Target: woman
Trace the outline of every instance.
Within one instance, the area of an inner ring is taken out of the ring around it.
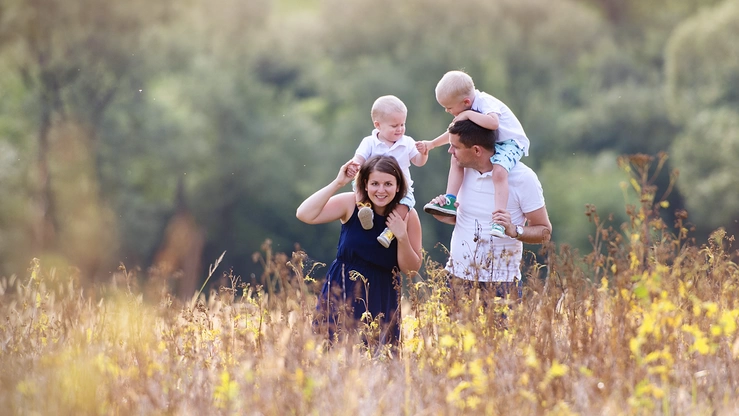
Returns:
[[[329,336],[332,337],[335,327],[340,320],[340,312],[345,309],[356,324],[367,311],[373,319],[381,315],[380,343],[396,343],[399,338],[399,281],[396,277],[398,269],[407,274],[420,269],[422,261],[421,249],[422,233],[417,211],[411,209],[405,219],[393,211],[407,190],[406,180],[396,160],[390,156],[381,155],[369,158],[360,166],[351,160],[342,166],[336,178],[332,182],[309,197],[298,207],[296,217],[307,224],[320,224],[340,220],[342,224],[336,258],[329,268],[317,307],[320,318],[324,318],[329,326]],[[374,215],[374,227],[368,231],[363,228],[358,217],[359,206],[371,205]],[[387,226],[396,237],[387,250],[379,244],[376,237]],[[352,180],[357,168],[356,192],[335,193]]]

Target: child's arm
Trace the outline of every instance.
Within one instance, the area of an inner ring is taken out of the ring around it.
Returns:
[[[411,163],[416,166],[420,167],[425,165],[428,159],[428,152],[424,153],[419,151],[419,153],[411,159]]]
[[[353,163],[348,167],[347,174],[353,178],[358,173],[359,169],[366,159],[362,156],[358,154],[355,154],[351,161],[355,163]]]
[[[356,153],[352,159],[352,160],[359,165],[362,165],[366,160],[364,157]]]
[[[470,120],[479,126],[486,128],[490,130],[497,130],[499,126],[499,119],[496,113],[481,114],[472,110],[467,110],[462,112],[454,118],[454,122],[461,120],[469,119]]]
[[[431,141],[420,141],[416,142],[416,147],[420,153],[425,154],[430,150],[435,148],[449,143],[449,139],[448,132],[446,131],[440,135],[436,138]]]

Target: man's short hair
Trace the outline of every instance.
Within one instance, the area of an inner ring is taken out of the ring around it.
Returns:
[[[446,73],[437,84],[435,91],[437,101],[452,100],[458,100],[460,101],[466,98],[474,98],[475,90],[474,82],[469,75],[462,71],[455,70]]]
[[[401,100],[395,96],[391,95],[385,95],[377,98],[373,104],[371,111],[371,117],[373,121],[378,121],[388,115],[398,113],[402,113],[407,115],[407,108]]]
[[[491,130],[480,126],[468,119],[465,120],[460,120],[449,126],[448,131],[450,134],[454,134],[460,136],[460,143],[467,148],[477,145],[487,150],[494,150],[494,145],[498,136],[498,130]]]

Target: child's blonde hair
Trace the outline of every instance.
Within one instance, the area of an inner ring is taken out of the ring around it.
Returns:
[[[401,100],[395,96],[391,95],[385,95],[377,98],[373,104],[371,111],[371,116],[373,121],[378,121],[385,116],[396,113],[402,113],[407,115],[407,108]]]
[[[474,97],[475,88],[473,80],[469,75],[462,71],[454,70],[446,73],[437,84],[435,91],[437,101],[454,100],[462,100],[466,98]]]

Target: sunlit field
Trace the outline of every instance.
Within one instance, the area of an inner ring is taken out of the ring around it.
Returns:
[[[659,214],[663,208],[642,172],[647,162],[634,157],[623,166],[634,169],[632,187],[641,197],[641,206],[626,207],[632,221],[613,227],[590,205],[585,212],[593,226],[592,253],[577,253],[564,246],[529,247],[542,252],[527,253],[522,299],[498,299],[483,309],[478,296],[452,303],[441,266],[428,259],[419,275],[403,276],[402,340],[397,350],[374,342],[378,328],[371,316],[355,330],[341,332],[330,348],[312,323],[323,268],[302,251],[289,256],[271,252],[267,243],[260,254],[265,269],[258,285],[243,285],[238,277],[226,271],[224,284],[182,302],[169,293],[170,278],[152,272],[140,277],[122,267],[107,283],[90,287],[83,285],[73,271],[51,269],[36,259],[29,264],[28,275],[2,278],[0,289],[0,406],[4,414],[99,414],[390,415],[531,414],[584,415],[726,415],[739,413],[739,334],[739,271],[733,237],[717,229],[706,243],[692,242],[682,214],[675,224],[665,225]],[[209,280],[222,275],[215,260]]]

